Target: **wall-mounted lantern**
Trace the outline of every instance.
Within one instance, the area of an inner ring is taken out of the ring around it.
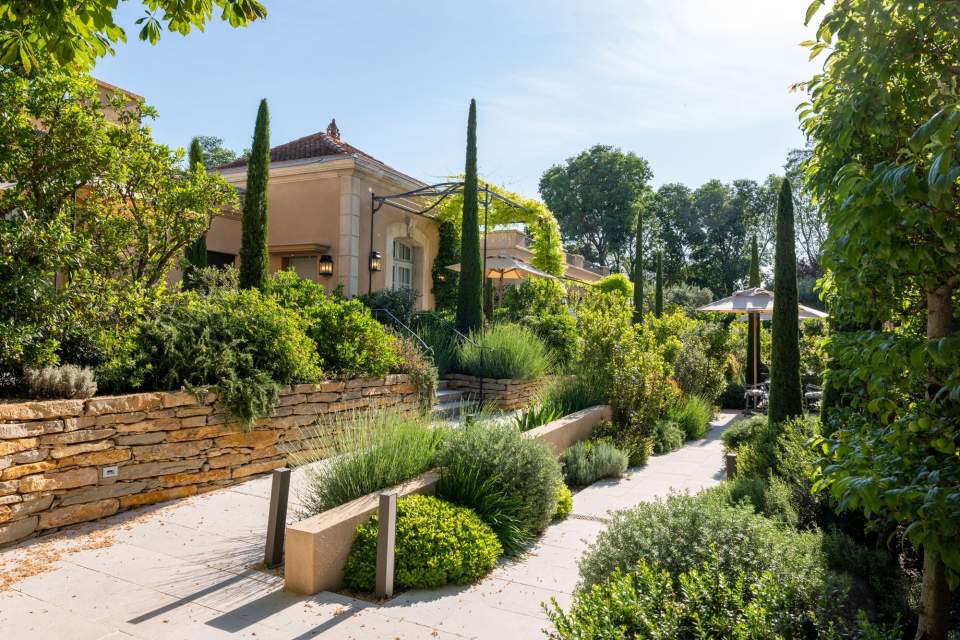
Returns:
[[[332,276],[333,273],[334,263],[332,256],[324,254],[319,257],[319,274],[322,276]]]
[[[376,251],[372,251],[370,254],[369,264],[369,268],[371,272],[378,272],[382,271],[383,266],[382,257],[380,253]]]

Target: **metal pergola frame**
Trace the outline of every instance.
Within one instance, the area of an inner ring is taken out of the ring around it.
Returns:
[[[370,259],[374,252],[374,220],[376,213],[385,206],[390,206],[410,214],[430,218],[428,214],[450,196],[464,194],[464,181],[453,181],[434,184],[397,194],[379,196],[371,190],[371,219],[368,264],[368,293],[372,293],[372,276],[373,272],[370,268]],[[526,207],[494,191],[487,182],[478,184],[478,194],[483,194],[484,217],[483,273],[486,278],[488,221],[490,204],[494,199],[517,209],[526,210]],[[421,206],[417,201],[421,198],[430,198],[431,202]]]

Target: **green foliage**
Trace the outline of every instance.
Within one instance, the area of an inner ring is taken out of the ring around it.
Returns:
[[[424,352],[420,344],[408,335],[397,335],[394,344],[397,363],[394,368],[395,372],[407,374],[417,388],[420,411],[425,414],[431,410],[435,400],[438,381],[437,368]]]
[[[573,506],[573,497],[571,491],[564,482],[557,485],[557,507],[552,520],[558,521],[566,519],[572,512]]]
[[[559,411],[556,406],[540,403],[536,403],[530,405],[516,413],[514,416],[514,423],[520,431],[527,431],[553,421],[563,416]]]
[[[726,385],[724,363],[711,358],[699,342],[692,340],[687,340],[683,345],[674,364],[674,377],[685,394],[692,395],[699,395],[712,403],[719,397]]]
[[[164,300],[158,313],[144,320],[136,333],[132,367],[124,375],[130,388],[148,389],[213,388],[231,415],[248,425],[268,414],[274,406],[280,386],[293,383],[318,381],[321,375],[316,351],[299,317],[258,292],[251,291],[226,291],[203,298],[191,292],[173,295]]]
[[[544,201],[555,214],[564,238],[575,243],[577,249],[594,262],[606,264],[610,255],[624,252],[632,239],[637,217],[637,207],[652,175],[648,162],[635,154],[608,146],[596,145],[561,164],[553,166],[545,172],[540,181],[539,188]]]
[[[685,283],[677,283],[669,286],[664,290],[665,305],[665,309],[669,311],[674,310],[682,310],[688,313],[692,313],[697,308],[704,306],[713,300],[713,293],[708,289]]]
[[[439,219],[438,224],[439,243],[437,253],[432,266],[432,272],[433,294],[437,311],[455,311],[456,307],[459,288],[459,273],[452,271],[446,267],[460,262],[460,225],[446,219]]]
[[[235,291],[239,289],[239,270],[231,265],[225,268],[215,267],[207,267],[194,271],[191,277],[191,289],[201,296],[217,295],[226,291]]]
[[[633,295],[633,302],[634,306],[633,315],[633,319],[634,323],[642,323],[644,314],[644,280],[643,237],[643,208],[638,206],[636,226],[635,255],[636,253],[633,277],[633,282],[634,286]]]
[[[301,498],[304,517],[312,516],[373,492],[400,484],[431,468],[434,464],[436,453],[446,434],[445,430],[431,425],[423,418],[392,410],[376,412],[361,412],[320,422],[317,426],[307,431],[307,437],[298,449],[290,452],[293,462],[299,466],[330,458],[326,463],[309,466],[306,471],[306,487]]]
[[[483,467],[461,458],[457,458],[441,470],[441,477],[437,487],[437,495],[447,501],[468,507],[477,513],[481,520],[488,525],[497,537],[505,554],[511,556],[520,553],[533,536],[522,520],[520,515],[524,508],[524,501],[522,497],[502,486],[501,478],[486,475]]]
[[[789,181],[783,180],[777,214],[776,262],[774,276],[774,307],[772,317],[772,334],[773,344],[768,412],[771,422],[778,423],[793,417],[802,415],[802,389],[800,383],[799,322],[797,312],[798,296],[796,270],[796,258],[793,209],[793,197]]]
[[[463,191],[463,207],[461,233],[461,250],[459,286],[456,313],[456,326],[460,332],[466,334],[479,330],[483,325],[482,287],[486,276],[483,272],[479,233],[476,121],[476,100],[471,100],[468,117],[467,132],[466,164]]]
[[[679,424],[672,420],[664,419],[656,421],[653,437],[653,448],[655,453],[660,454],[668,453],[682,447],[686,436],[685,432]]]
[[[184,254],[186,265],[184,271],[184,283],[189,286],[192,275],[195,270],[206,268],[208,266],[207,257],[206,234],[202,233],[191,243],[186,248]],[[190,145],[188,157],[188,167],[192,170],[198,165],[205,167],[203,151],[197,138],[193,138]]]
[[[734,422],[724,430],[721,437],[725,448],[728,452],[735,452],[744,444],[753,443],[766,436],[769,422],[765,416],[760,415],[756,415],[746,419],[738,420]]]
[[[25,366],[38,367],[79,356],[73,364],[100,364],[102,345],[110,341],[106,333],[131,326],[164,286],[167,274],[186,245],[206,229],[212,215],[236,201],[232,190],[221,177],[181,169],[182,153],[154,142],[149,129],[155,110],[122,94],[107,96],[109,107],[117,112],[115,124],[107,121],[96,84],[90,77],[51,67],[26,78],[9,71],[0,74],[0,184],[0,272],[0,375],[18,377]],[[44,124],[44,135],[37,135],[37,122]]]
[[[250,159],[247,164],[246,187],[242,211],[242,233],[240,253],[240,286],[245,289],[254,288],[264,292],[267,286],[269,267],[268,236],[268,185],[270,164],[269,115],[266,99],[262,99],[259,106],[256,120]]]
[[[95,395],[97,390],[97,385],[94,373],[90,368],[68,364],[56,367],[49,366],[38,369],[26,369],[24,373],[24,381],[29,397],[38,398],[89,398]]]
[[[608,439],[615,443],[617,447],[626,453],[628,457],[628,463],[630,467],[643,466],[654,452],[654,437],[646,433],[648,429],[641,429],[634,425],[627,427],[606,421],[596,426],[592,436],[597,439]],[[652,435],[653,429],[650,429]]]
[[[285,308],[296,312],[302,319],[306,332],[315,344],[322,369],[328,374],[343,377],[381,377],[400,365],[396,338],[385,331],[384,327],[372,317],[370,310],[357,299],[345,300],[326,294],[323,286],[300,277],[290,270],[276,272],[268,282],[269,295]]]
[[[97,58],[114,53],[113,44],[126,41],[126,33],[115,20],[118,9],[116,1],[104,0],[84,0],[70,3],[38,3],[28,2],[6,3],[0,16],[0,63],[28,74],[39,68],[62,66],[92,67]],[[213,4],[221,10],[221,19],[234,27],[244,26],[267,15],[265,6],[256,0],[215,0],[202,4],[177,2],[173,0],[159,0],[136,3],[150,11],[136,22],[141,25],[139,40],[156,44],[165,25],[170,31],[186,35],[195,27],[201,31],[212,20]]]
[[[794,531],[756,514],[749,505],[730,506],[710,495],[699,497],[675,495],[667,499],[644,503],[632,509],[616,513],[608,529],[602,532],[580,561],[581,577],[586,588],[601,583],[617,571],[634,572],[638,562],[656,563],[676,579],[681,574],[706,562],[716,563],[719,571],[726,575],[744,574],[748,580],[754,580],[769,572],[778,583],[790,586],[790,610],[797,612],[815,612],[842,606],[843,581],[829,573],[821,552],[822,534]]]
[[[565,613],[553,598],[546,610],[556,630],[549,637],[561,640],[594,640],[646,638],[663,640],[674,639],[724,638],[734,640],[774,640],[801,637],[805,624],[804,613],[794,605],[795,589],[793,584],[780,582],[770,572],[748,577],[744,572],[730,574],[724,571],[714,557],[674,575],[654,563],[641,559],[630,573],[615,572],[606,580],[576,594],[569,613]]]
[[[718,400],[720,407],[724,409],[732,409],[741,410],[746,408],[745,395],[746,388],[743,384],[736,382],[728,382],[726,387]]]
[[[545,375],[550,367],[549,355],[543,342],[530,330],[517,325],[507,324],[496,324],[471,334],[460,346],[458,356],[459,368],[461,372],[471,375],[491,378],[536,379]]]
[[[560,417],[594,406],[605,403],[605,399],[599,389],[589,384],[587,380],[579,376],[564,376],[556,378],[540,391],[538,398],[538,404],[546,408]]]
[[[382,289],[377,291],[361,294],[358,298],[362,303],[372,310],[377,309],[382,309],[387,311],[403,325],[410,326],[413,319],[416,304],[421,294],[417,290],[410,288],[401,288],[399,289]],[[389,325],[393,324],[393,319],[385,315],[379,319]]]
[[[492,530],[470,509],[455,506],[434,497],[411,495],[398,501],[395,547],[394,584],[397,589],[435,589],[448,584],[468,584],[479,580],[493,568],[503,550]],[[344,583],[348,588],[364,592],[373,591],[376,573],[376,556],[379,514],[374,514],[367,523],[360,525],[344,568]]]
[[[538,316],[529,316],[522,321],[523,325],[531,330],[543,342],[547,349],[550,362],[560,371],[569,371],[576,368],[576,362],[579,352],[579,340],[576,320],[567,313],[558,315]]]
[[[454,329],[453,323],[435,312],[421,312],[415,316],[412,328],[432,350],[433,360],[440,377],[457,370],[459,346],[458,337]]]
[[[536,535],[548,524],[556,509],[556,485],[562,481],[560,466],[548,447],[538,440],[526,438],[512,424],[473,422],[452,431],[443,444],[438,457],[439,466],[448,469],[469,468],[474,470],[479,478],[492,478],[498,490],[519,501],[520,505],[515,515],[524,531],[529,535]]]
[[[628,277],[621,273],[613,273],[598,280],[593,286],[599,291],[606,294],[616,293],[622,296],[626,299],[632,299],[634,295],[634,283],[630,281]]]
[[[750,385],[758,384],[760,380],[759,374],[762,364],[759,357],[759,353],[754,353],[760,329],[760,318],[753,314],[748,314],[747,321],[747,343],[746,357],[744,361],[745,375],[745,384]],[[748,287],[761,287],[759,257],[756,234],[754,234],[751,243],[751,257],[748,281]]]
[[[676,422],[685,434],[687,439],[696,440],[704,437],[708,431],[713,414],[713,408],[710,402],[699,396],[691,395],[677,401],[668,411],[669,420]]]
[[[506,288],[503,301],[503,306],[509,319],[514,322],[519,322],[530,316],[567,315],[567,310],[565,302],[566,292],[563,285],[557,280],[541,278],[528,278],[513,286]]]
[[[587,441],[579,441],[564,451],[560,458],[566,484],[574,486],[587,486],[601,479],[611,477],[620,477],[628,466],[628,455],[607,440]]]
[[[238,154],[234,151],[224,146],[224,139],[214,136],[198,135],[193,138],[198,144],[203,166],[208,170],[213,170],[238,159]]]

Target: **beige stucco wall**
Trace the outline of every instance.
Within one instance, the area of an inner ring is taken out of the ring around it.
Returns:
[[[534,253],[524,244],[524,236],[522,232],[510,229],[492,230],[487,237],[487,256],[495,256],[499,255],[514,257],[528,263],[532,263]],[[599,280],[605,275],[609,274],[609,269],[604,273],[598,273],[585,268],[583,257],[575,254],[565,254],[566,260],[564,276],[587,282],[594,282]]]
[[[334,157],[272,164],[268,189],[270,266],[273,271],[281,268],[284,256],[328,254],[334,258],[334,274],[317,279],[330,291],[341,283],[349,297],[365,293],[370,289],[369,255],[370,249],[371,191],[380,194],[400,193],[416,188],[419,183],[372,163],[350,157]],[[383,254],[383,271],[373,274],[372,289],[377,290],[392,286],[392,245],[394,237],[402,239],[414,248],[414,286],[421,294],[419,308],[433,308],[430,271],[438,246],[438,231],[433,220],[384,207],[374,217],[373,249]],[[240,234],[232,226],[215,221],[208,235],[208,249],[239,254]],[[246,179],[245,168],[223,170],[222,175],[232,184],[243,187]]]

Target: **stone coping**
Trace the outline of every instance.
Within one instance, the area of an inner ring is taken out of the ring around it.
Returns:
[[[366,521],[378,509],[379,493],[396,489],[400,497],[416,493],[433,495],[440,476],[433,470],[416,477],[403,484],[369,494],[286,527],[285,538],[285,589],[303,595],[313,595],[321,591],[336,590],[342,586],[343,569],[359,525]],[[570,445],[589,436],[596,426],[612,416],[609,405],[599,405],[573,413],[524,433],[526,437],[542,439],[557,456]]]

